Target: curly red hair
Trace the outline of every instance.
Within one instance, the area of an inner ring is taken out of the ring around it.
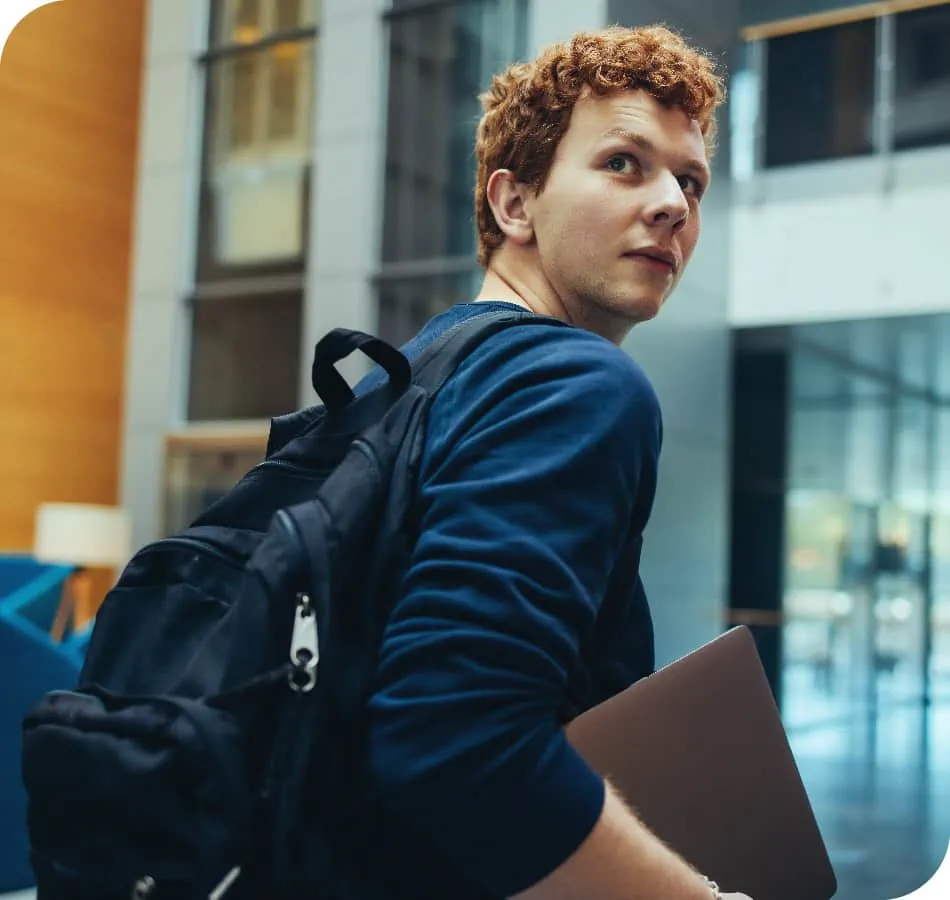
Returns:
[[[489,89],[480,97],[484,113],[476,133],[477,172],[475,194],[479,262],[485,267],[504,239],[487,200],[487,179],[498,169],[511,169],[517,180],[540,192],[551,169],[557,146],[567,130],[574,105],[587,90],[603,96],[620,90],[643,89],[667,107],[682,109],[699,124],[710,155],[714,148],[716,130],[715,111],[725,98],[723,82],[712,59],[666,27],[627,28],[618,26],[591,33],[577,33],[570,41],[548,46],[534,62],[513,65],[493,79]]]

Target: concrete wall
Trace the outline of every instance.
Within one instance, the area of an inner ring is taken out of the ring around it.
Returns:
[[[195,58],[206,47],[208,8],[206,0],[153,0],[149,4],[142,99],[136,231],[126,370],[126,397],[123,441],[122,500],[130,512],[134,547],[156,537],[160,525],[164,436],[183,414],[185,393],[187,319],[184,300],[193,282],[197,222],[196,215],[200,168],[203,77]]]
[[[380,254],[386,130],[387,26],[382,14],[389,6],[388,0],[323,0],[317,67],[316,124],[311,202],[311,218],[300,387],[302,403],[317,402],[309,382],[314,343],[335,326],[373,332],[376,324],[375,294],[371,278],[378,268]],[[366,365],[356,355],[339,366],[346,375],[354,379]],[[333,73],[348,72],[345,91]]]
[[[728,171],[727,112],[720,115],[720,148],[714,161],[714,181],[702,204],[703,232],[699,246],[679,288],[657,320],[636,328],[626,347],[647,371],[660,397],[664,415],[665,434],[656,507],[645,538],[642,572],[655,620],[658,662],[670,661],[719,633],[727,586],[730,396],[730,337],[727,321],[730,269],[730,207],[732,191]],[[664,22],[679,29],[700,46],[727,62],[737,33],[738,3],[734,0],[710,0],[703,4],[671,3],[667,0],[612,0],[609,11],[609,21],[634,26]]]
[[[946,269],[947,224],[945,211],[950,204],[950,146],[897,153],[890,157],[828,162],[760,173],[738,193],[732,214],[731,297],[729,316],[733,325],[746,326],[950,311],[950,282]]]

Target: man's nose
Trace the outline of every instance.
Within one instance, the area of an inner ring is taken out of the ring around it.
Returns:
[[[648,223],[652,225],[664,225],[671,227],[673,231],[679,231],[685,224],[690,214],[689,204],[678,179],[670,171],[656,177],[646,211]]]

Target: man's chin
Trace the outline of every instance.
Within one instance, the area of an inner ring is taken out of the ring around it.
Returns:
[[[665,303],[666,294],[656,295],[645,294],[634,299],[628,299],[625,304],[630,319],[638,324],[649,321],[657,316]]]

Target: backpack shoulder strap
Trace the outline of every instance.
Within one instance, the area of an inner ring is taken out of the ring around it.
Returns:
[[[490,336],[515,325],[542,324],[569,327],[566,323],[551,317],[538,315],[528,311],[504,310],[492,310],[465,320],[450,328],[424,350],[412,366],[413,382],[432,394],[437,393],[467,355]]]

